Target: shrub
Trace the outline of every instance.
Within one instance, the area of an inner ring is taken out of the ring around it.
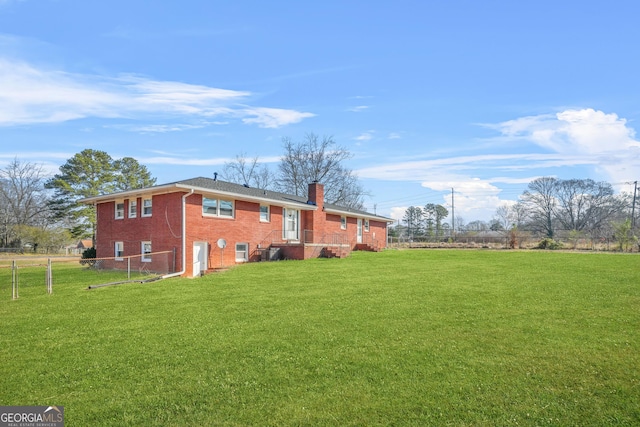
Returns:
[[[540,241],[536,247],[536,249],[543,249],[552,250],[561,249],[563,245],[559,242],[551,238],[547,237]]]
[[[81,265],[85,265],[92,266],[95,264],[96,252],[96,248],[95,250],[94,246],[83,251],[80,262]]]

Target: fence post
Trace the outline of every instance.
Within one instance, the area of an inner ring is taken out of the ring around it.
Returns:
[[[13,300],[18,299],[18,282],[17,265],[15,260],[12,260],[12,298]]]
[[[130,269],[131,260],[131,256],[128,256],[127,259],[127,279],[130,280],[131,274],[130,275],[131,267]]]
[[[46,279],[47,293],[51,295],[52,293],[52,265],[50,257],[48,260],[47,266]]]

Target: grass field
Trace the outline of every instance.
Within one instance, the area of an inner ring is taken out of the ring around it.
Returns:
[[[10,271],[0,268],[0,405],[61,405],[69,426],[198,426],[202,425],[243,426],[534,425],[640,425],[640,255],[506,251],[405,250],[376,253],[354,252],[350,258],[250,264],[197,279],[175,279],[86,290],[87,286],[106,279],[69,263],[54,266],[54,295],[46,295],[43,270],[21,273],[20,299],[12,301]]]

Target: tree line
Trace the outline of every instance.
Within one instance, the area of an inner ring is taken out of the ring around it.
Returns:
[[[527,232],[537,237],[554,240],[560,237],[567,238],[585,237],[593,240],[611,238],[626,245],[638,241],[637,236],[640,232],[637,220],[639,213],[635,206],[638,202],[634,194],[615,194],[612,184],[603,181],[597,182],[591,179],[560,179],[552,177],[542,177],[531,181],[516,203],[504,204],[497,209],[492,220],[488,222],[475,221],[465,224],[460,218],[456,218],[455,228],[458,233],[470,233],[488,231],[508,233]],[[420,236],[437,237],[427,218],[433,218],[434,214],[427,214],[426,205],[423,209],[413,206],[406,209],[402,222],[404,227],[397,231],[411,237]],[[442,207],[445,218],[447,216],[446,209]],[[446,225],[445,231],[450,231],[451,227]]]

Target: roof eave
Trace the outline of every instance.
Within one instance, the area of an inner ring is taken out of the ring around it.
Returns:
[[[96,196],[80,199],[78,203],[91,204],[124,199],[146,195],[184,191],[192,191],[207,194],[212,194],[226,196],[238,200],[269,204],[309,211],[317,210],[317,206],[292,200],[288,201],[266,197],[259,197],[221,190],[216,190],[204,187],[194,186],[177,183],[173,183],[154,187],[149,187],[104,195]]]
[[[355,212],[347,210],[343,210],[332,208],[325,207],[324,210],[325,212],[335,214],[361,218],[390,223],[396,222],[393,219],[379,216],[378,215],[370,214],[362,212]]]

